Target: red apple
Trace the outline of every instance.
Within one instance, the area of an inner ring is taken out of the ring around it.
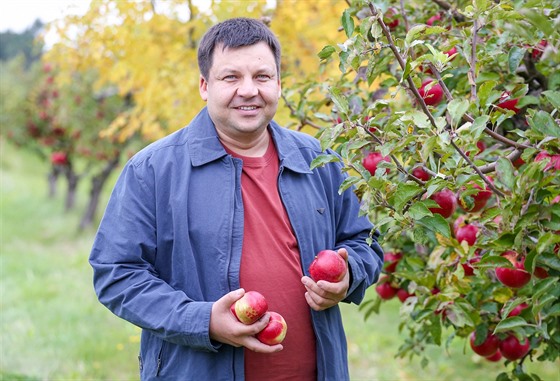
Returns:
[[[466,241],[469,246],[473,246],[476,242],[477,236],[479,229],[476,225],[470,224],[465,224],[457,228],[455,235],[459,243]]]
[[[398,252],[386,252],[384,256],[384,272],[387,273],[393,273],[396,269],[396,267],[398,263],[401,259],[402,257],[402,253]]]
[[[416,167],[412,172],[412,175],[421,180],[426,181],[430,180],[431,176],[431,175],[427,173],[424,169],[420,167]]]
[[[391,286],[390,282],[388,278],[383,278],[376,287],[375,289],[381,299],[385,300],[389,300],[396,296],[398,289]]]
[[[64,165],[68,163],[68,160],[67,155],[65,152],[57,151],[58,152],[53,152],[51,155],[51,163],[55,165]]]
[[[414,295],[409,293],[406,289],[399,289],[396,294],[399,300],[403,303],[410,297],[414,296]]]
[[[438,192],[437,192],[430,197],[433,200],[440,206],[429,208],[432,213],[436,213],[441,215],[445,218],[450,217],[454,212],[456,208],[456,201],[455,194],[449,189],[446,188]]]
[[[390,162],[391,161],[389,157],[387,156],[383,156],[381,153],[377,152],[370,152],[367,157],[364,158],[362,163],[364,167],[364,168],[368,170],[372,176],[375,175],[378,163],[382,161]],[[386,172],[384,173],[389,173],[389,168],[386,168]]]
[[[479,345],[475,345],[475,338],[476,340],[475,332],[472,332],[470,336],[470,345],[473,351],[479,355],[485,357],[491,356],[495,354],[499,349],[500,341],[498,337],[494,335],[489,331],[485,340]]]
[[[474,274],[474,269],[471,265],[480,261],[480,257],[475,257],[465,261],[467,262],[462,264],[465,276],[473,276]]]
[[[477,154],[477,155],[481,153],[486,150],[486,145],[482,140],[478,140],[480,141],[477,141],[476,145],[479,150]]]
[[[439,104],[443,98],[443,90],[440,84],[436,81],[432,79],[428,79],[423,82],[421,87],[418,90],[421,97],[423,98],[426,105],[433,106]]]
[[[457,201],[460,207],[465,211],[474,213],[479,211],[483,209],[492,195],[492,191],[485,186],[484,188],[474,182],[473,187],[479,190],[478,192],[464,197],[459,193],[457,197]],[[472,205],[468,205],[465,200],[465,197],[472,197]],[[489,181],[493,183],[492,177],[486,177]]]
[[[387,27],[391,30],[393,30],[399,25],[398,12],[396,8],[392,7],[390,7],[387,11],[384,16],[384,22]]]
[[[544,268],[539,266],[536,266],[533,273],[537,278],[541,279],[545,279],[549,277],[548,271]]]
[[[439,20],[440,22],[442,17],[439,13],[429,18],[426,22],[427,25],[432,26],[435,24],[439,24]]]
[[[543,160],[550,159],[550,160],[546,165],[544,169],[545,171],[547,170],[554,169],[555,171],[559,171],[560,169],[560,154],[556,155],[552,155],[545,151],[541,151],[535,158],[535,161],[538,162]]]
[[[230,309],[234,316],[241,322],[245,324],[252,324],[261,318],[268,310],[268,305],[266,300],[263,295],[255,291],[248,291],[239,299],[231,305]]]
[[[502,252],[502,256],[508,259],[514,266],[514,268],[504,267],[497,267],[495,270],[496,276],[501,283],[511,288],[520,288],[524,286],[529,282],[531,278],[531,274],[525,270],[524,265],[524,258],[519,256],[518,252],[512,251],[507,251],[503,253]]]
[[[523,302],[512,309],[510,312],[506,317],[512,317],[520,315],[523,311],[524,310],[530,306],[527,303]]]
[[[323,280],[330,282],[338,282],[343,279],[347,271],[347,266],[346,262],[336,251],[330,250],[322,250],[317,255],[309,267],[309,272],[312,279],[316,282]]]
[[[501,360],[503,356],[502,355],[499,349],[498,349],[494,355],[484,357],[489,361],[493,362],[497,362]]]
[[[278,312],[269,311],[270,319],[266,327],[256,335],[256,338],[263,343],[269,345],[273,345],[281,343],[285,338],[287,331],[287,324],[285,320]]]
[[[515,335],[511,334],[509,336],[500,342],[499,349],[503,356],[507,359],[511,361],[515,361],[525,356],[530,350],[530,341],[526,338],[523,339],[523,343],[520,342]]]
[[[517,98],[511,98],[511,96],[510,92],[506,91],[502,93],[502,94],[497,105],[500,108],[509,110],[513,111],[518,114],[519,110],[516,106],[517,106],[518,100]]]
[[[542,56],[545,49],[548,44],[549,43],[545,40],[541,40],[537,45],[536,47],[531,50],[531,56],[534,61],[539,61]]]

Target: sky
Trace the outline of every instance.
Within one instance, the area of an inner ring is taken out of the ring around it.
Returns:
[[[0,0],[0,33],[9,30],[13,32],[20,33],[32,25],[36,19],[40,19],[45,23],[61,18],[68,14],[81,14],[85,13],[91,0]]]

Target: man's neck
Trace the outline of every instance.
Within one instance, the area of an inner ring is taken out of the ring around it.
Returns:
[[[253,157],[262,157],[266,152],[268,148],[269,144],[271,138],[267,128],[264,132],[254,139],[244,141],[220,134],[218,134],[221,142],[224,145],[230,150],[242,156]]]

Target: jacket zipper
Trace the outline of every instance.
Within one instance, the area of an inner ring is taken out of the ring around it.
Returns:
[[[161,369],[162,359],[162,355],[165,342],[165,341],[162,340],[162,344],[159,351],[157,361],[157,363],[155,375],[157,378]]]

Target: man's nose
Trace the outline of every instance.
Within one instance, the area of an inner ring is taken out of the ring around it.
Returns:
[[[252,97],[257,95],[258,93],[258,88],[253,78],[243,78],[237,90],[238,95],[245,97]]]

